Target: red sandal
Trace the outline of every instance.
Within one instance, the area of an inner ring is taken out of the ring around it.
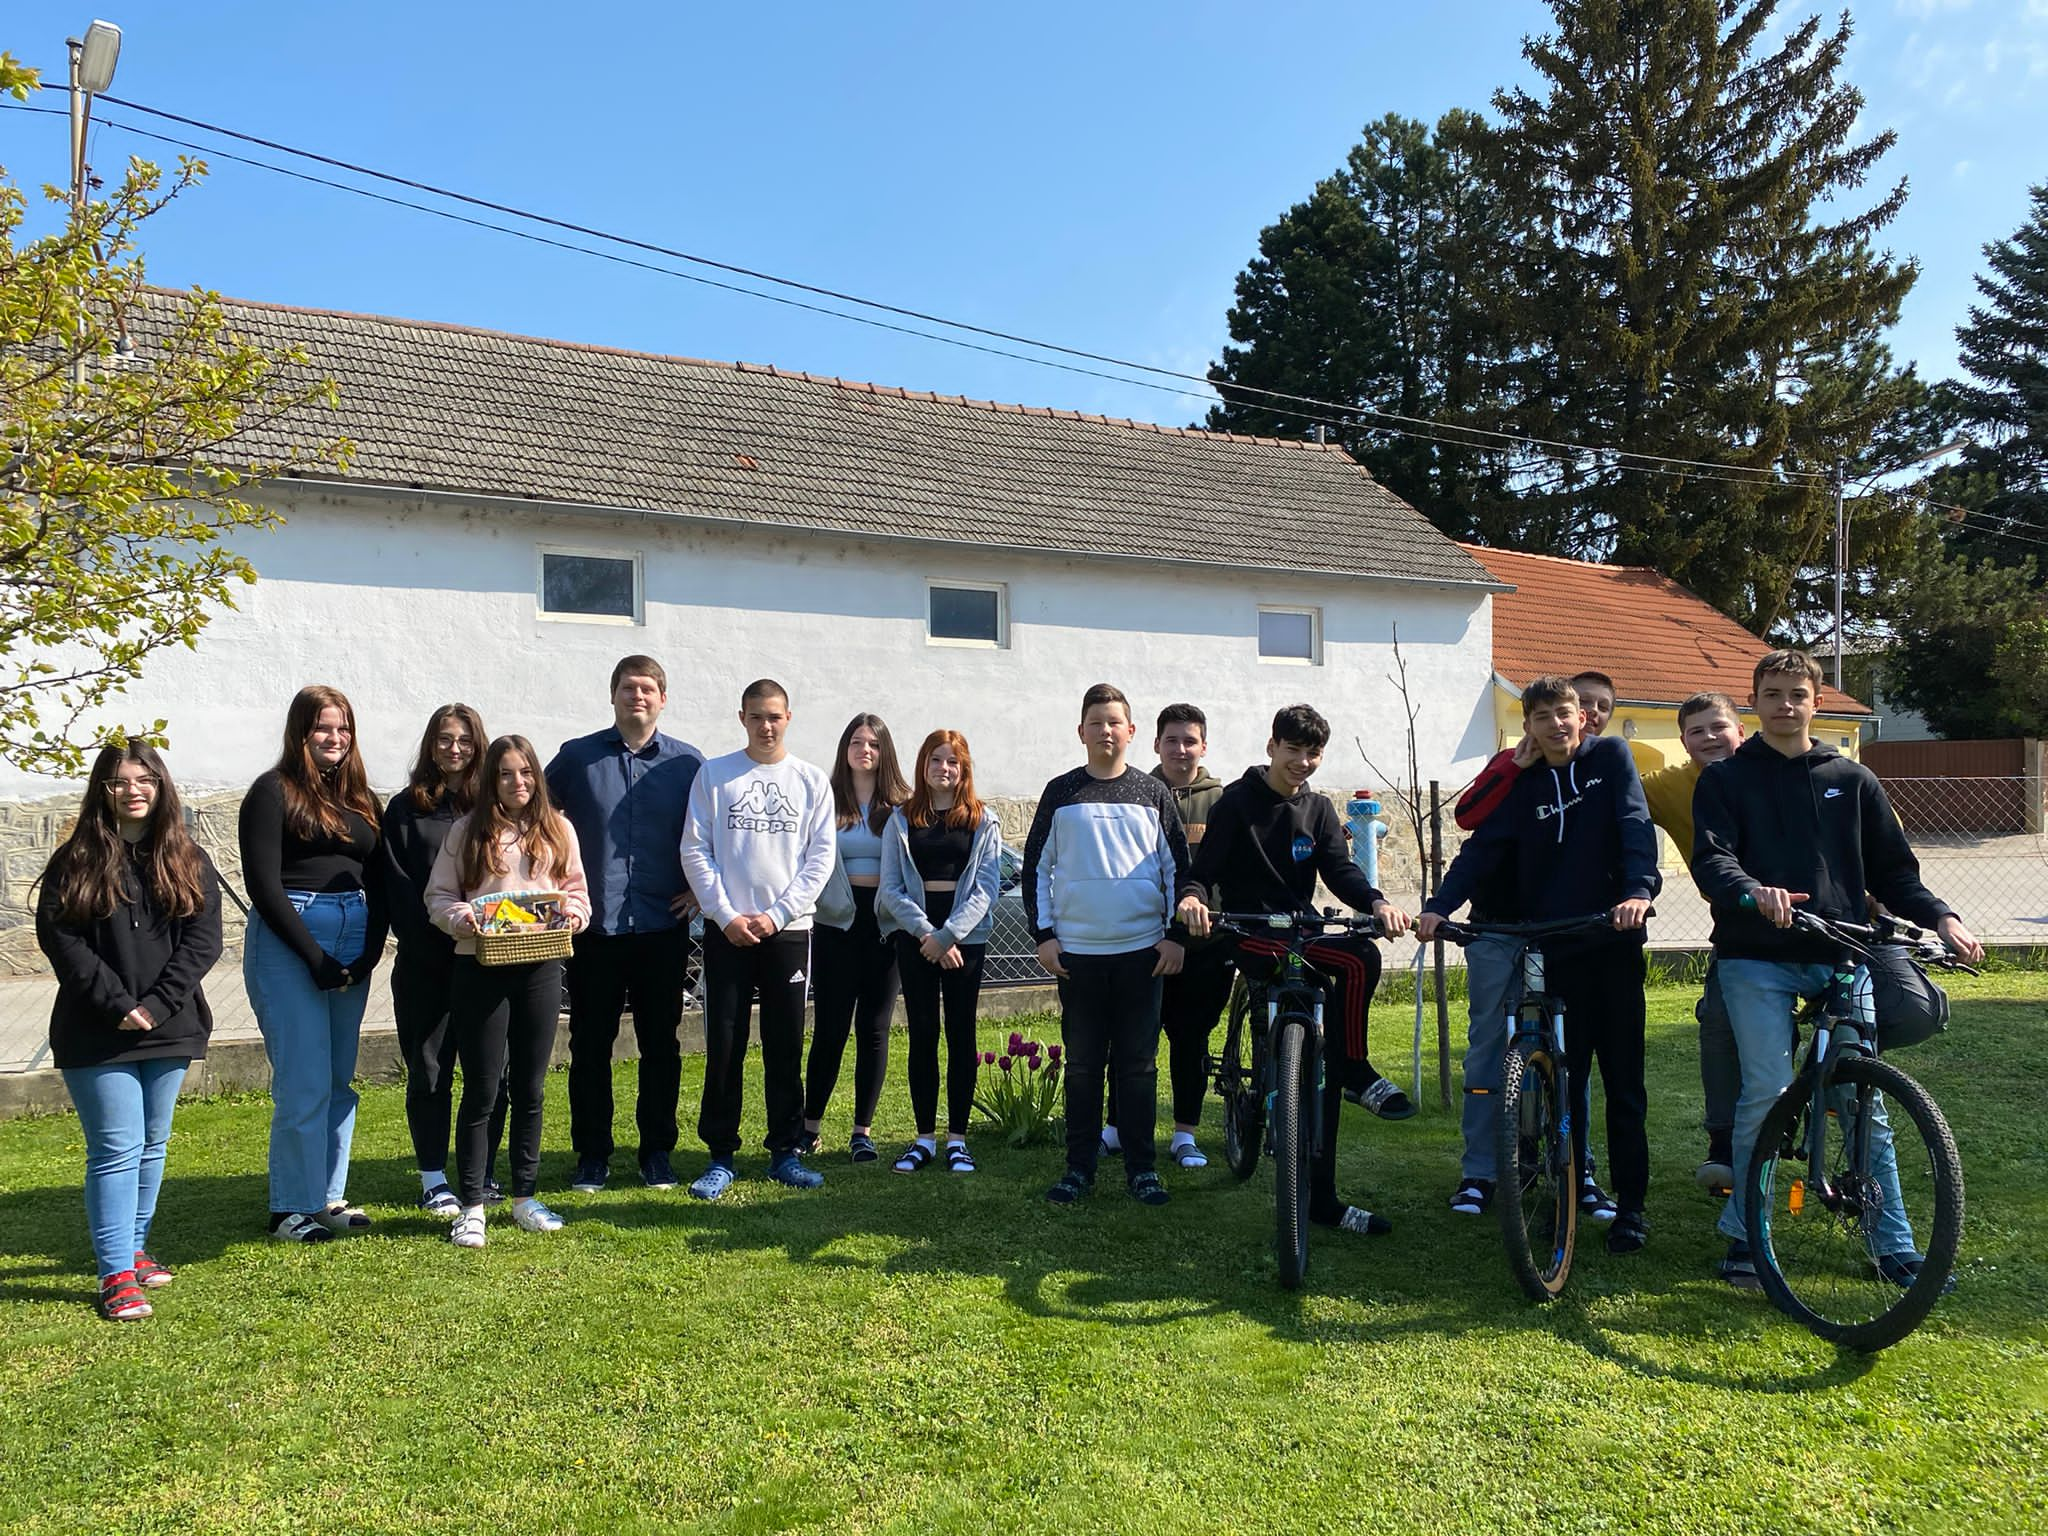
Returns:
[[[146,1288],[155,1288],[169,1285],[174,1279],[173,1271],[143,1251],[136,1251],[134,1275],[137,1283]]]
[[[121,1271],[102,1278],[99,1305],[102,1316],[111,1321],[132,1321],[151,1316],[153,1310],[137,1280],[135,1271]]]

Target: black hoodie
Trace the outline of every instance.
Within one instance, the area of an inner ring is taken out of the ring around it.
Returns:
[[[1541,921],[1588,915],[1629,899],[1652,899],[1661,887],[1655,834],[1636,769],[1626,744],[1615,737],[1585,740],[1566,763],[1553,768],[1541,761],[1519,774],[1507,796],[1460,850],[1425,910],[1448,916],[1480,892],[1489,894],[1487,917],[1499,921]],[[1644,942],[1644,930],[1553,942],[1546,947],[1555,955],[1606,942]],[[1494,907],[1494,876],[1511,865],[1514,875],[1512,910]]]
[[[1354,910],[1368,912],[1384,898],[1351,860],[1339,815],[1327,797],[1310,789],[1286,798],[1271,789],[1265,768],[1254,766],[1221,793],[1209,813],[1207,828],[1194,862],[1193,879],[1204,888],[1214,890],[1221,911],[1295,914],[1312,911],[1317,877]]]
[[[1866,891],[1894,913],[1931,928],[1951,912],[1921,881],[1919,865],[1878,780],[1867,768],[1817,744],[1798,757],[1786,757],[1758,735],[1703,772],[1694,795],[1693,877],[1714,911],[1713,945],[1722,957],[1830,963],[1838,956],[1836,947],[1796,929],[1779,929],[1759,914],[1739,908],[1740,898],[1766,886],[1808,893],[1802,909],[1848,923],[1867,921]]]
[[[219,881],[211,862],[202,854],[203,909],[183,919],[165,915],[138,863],[140,847],[129,847],[121,899],[110,916],[75,924],[60,912],[54,883],[45,878],[36,913],[36,938],[56,974],[58,989],[51,1014],[50,1043],[53,1062],[60,1069],[168,1058],[203,1059],[214,1022],[200,983],[219,957],[223,946]],[[139,1005],[147,1008],[157,1025],[148,1031],[121,1030],[119,1022]]]

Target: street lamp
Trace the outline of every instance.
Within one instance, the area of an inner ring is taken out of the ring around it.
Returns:
[[[1843,691],[1844,623],[1844,603],[1847,557],[1847,534],[1842,466],[1837,461],[1835,480],[1835,548],[1832,685],[1837,692]],[[1937,459],[1970,446],[1969,441],[1960,439],[1922,455],[1904,464],[1894,466],[1869,477],[1858,485],[1859,491],[1881,475],[1897,473]]]
[[[72,205],[74,218],[82,218],[86,203],[86,142],[91,96],[105,92],[112,83],[120,50],[121,28],[104,20],[93,19],[83,38],[68,38],[69,64]]]

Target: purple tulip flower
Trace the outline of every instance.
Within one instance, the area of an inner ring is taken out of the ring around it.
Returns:
[[[1036,1072],[1040,1069],[1041,1064],[1037,1056],[1027,1057],[1027,1066],[1029,1071]]]
[[[1024,1044],[1023,1037],[1018,1032],[1012,1031],[1008,1039],[1008,1048],[1011,1054],[1021,1053]]]
[[[997,1054],[993,1051],[987,1051],[983,1053],[982,1059],[985,1065],[994,1065],[997,1060]]]
[[[1054,1043],[1047,1048],[1047,1055],[1049,1060],[1056,1063],[1061,1060],[1063,1049],[1060,1044]]]
[[[1013,1058],[1007,1055],[1001,1057],[998,1064],[1003,1072],[1007,1073],[1013,1069]]]

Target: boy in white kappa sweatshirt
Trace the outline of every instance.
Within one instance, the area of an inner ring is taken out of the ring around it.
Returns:
[[[752,996],[759,989],[770,1177],[797,1188],[816,1188],[824,1176],[803,1164],[803,1026],[812,916],[835,857],[834,802],[827,774],[816,766],[787,755],[784,737],[793,717],[784,687],[762,678],[744,690],[739,717],[748,734],[748,747],[705,764],[692,785],[681,851],[683,870],[704,912],[703,979],[706,1073],[697,1131],[710,1152],[710,1166],[689,1188],[697,1199],[717,1200],[734,1180]]]

